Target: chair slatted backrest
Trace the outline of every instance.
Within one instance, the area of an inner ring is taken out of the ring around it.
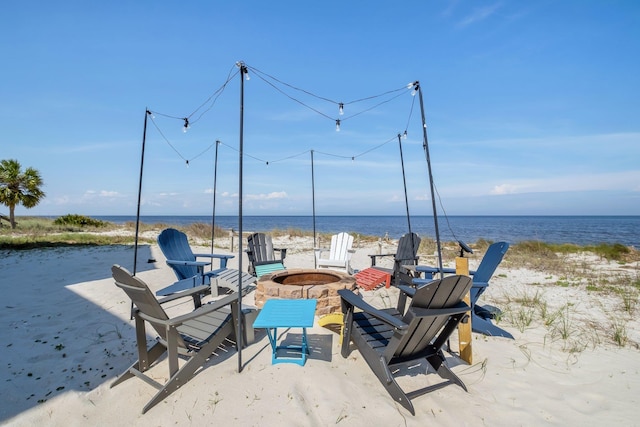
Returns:
[[[247,238],[248,249],[253,258],[252,262],[255,264],[267,261],[275,261],[275,256],[271,236],[261,233],[255,233]]]
[[[332,236],[331,243],[329,259],[334,260],[342,260],[346,261],[348,258],[348,252],[351,248],[353,243],[353,236],[343,232]]]
[[[166,259],[180,261],[196,261],[196,258],[191,249],[186,234],[173,228],[169,228],[162,231],[157,238],[158,244]],[[195,276],[199,274],[197,266],[187,265],[180,265],[172,264],[171,266],[179,280]]]
[[[498,242],[490,245],[485,254],[481,262],[473,276],[474,281],[478,282],[487,283],[491,278],[498,266],[501,262],[509,247],[509,243],[505,242]]]
[[[112,274],[116,285],[126,293],[140,312],[150,317],[161,320],[168,320],[169,318],[164,310],[152,292],[144,282],[131,274],[127,269],[115,264],[112,268]],[[157,333],[163,341],[167,341],[166,329],[156,324],[150,322]],[[184,341],[178,335],[178,346],[186,348]]]
[[[408,310],[403,319],[409,326],[407,332],[399,338],[399,343],[390,343],[390,350],[393,351],[393,356],[399,358],[410,357],[431,346],[434,340],[444,325],[448,322],[450,315],[446,314],[424,317],[420,317],[421,309],[434,309],[453,308],[460,304],[472,285],[471,277],[455,275],[424,285],[417,289]]]
[[[405,261],[411,261],[411,263],[415,263],[415,259],[420,245],[421,239],[416,233],[407,233],[399,239],[397,251],[395,256],[395,260],[397,264],[409,264]]]

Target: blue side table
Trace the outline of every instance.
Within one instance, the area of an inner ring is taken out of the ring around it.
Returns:
[[[314,299],[301,299],[295,300],[281,299],[271,299],[266,301],[262,309],[253,324],[254,328],[266,328],[269,339],[272,349],[272,364],[283,363],[294,363],[303,366],[305,363],[309,352],[306,332],[306,328],[313,326],[317,301]],[[301,346],[295,345],[277,345],[277,328],[293,328],[295,327],[303,328],[302,341]],[[278,356],[278,350],[284,351],[287,355],[291,352],[300,352],[300,357]]]

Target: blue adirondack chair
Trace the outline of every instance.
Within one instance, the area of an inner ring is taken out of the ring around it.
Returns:
[[[198,276],[199,285],[209,284],[209,279],[226,270],[228,259],[233,258],[235,255],[193,253],[189,244],[186,234],[173,228],[169,228],[162,231],[159,235],[157,239],[158,244],[166,259],[167,264],[171,267],[179,280],[182,280]],[[219,259],[220,263],[219,268],[206,272],[203,267],[211,265],[213,259]],[[197,258],[209,258],[209,261],[198,261]]]
[[[513,338],[511,334],[492,323],[491,320],[500,311],[496,307],[484,306],[476,304],[479,298],[489,285],[489,281],[503,258],[509,247],[509,243],[505,242],[498,242],[490,245],[485,254],[477,270],[469,272],[473,279],[473,283],[470,293],[471,307],[472,305],[472,330],[477,333],[481,333],[485,335],[498,336]],[[416,266],[416,271],[424,274],[424,278],[414,279],[413,284],[418,285],[430,282],[433,278],[433,275],[439,272],[439,267]],[[449,274],[455,274],[455,269],[448,268],[444,268],[442,273]]]

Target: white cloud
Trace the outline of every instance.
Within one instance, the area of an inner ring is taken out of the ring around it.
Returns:
[[[251,194],[246,196],[247,201],[248,200],[265,200],[284,199],[288,198],[288,196],[286,192],[282,191],[283,192],[273,192],[266,194]]]
[[[516,185],[508,184],[502,184],[494,187],[489,193],[490,194],[494,195],[515,194],[518,192],[518,188]]]
[[[440,186],[438,190],[442,197],[469,197],[489,195],[499,195],[533,193],[551,193],[581,191],[639,191],[640,170],[630,170],[632,171],[588,173],[557,175],[548,174],[541,178],[523,178],[519,179],[499,177],[482,180],[474,180],[461,184],[452,184]],[[504,182],[498,184],[494,182],[499,180]]]
[[[500,7],[500,3],[495,3],[495,4],[475,9],[470,15],[466,16],[463,20],[458,23],[458,27],[464,27],[472,24],[486,19],[494,14]]]

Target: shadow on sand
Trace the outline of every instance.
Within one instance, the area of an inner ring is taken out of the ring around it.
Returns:
[[[3,386],[3,396],[0,406],[0,423],[68,391],[89,392],[105,382],[110,382],[135,360],[135,332],[128,318],[130,300],[113,283],[110,267],[114,264],[119,264],[133,271],[134,248],[129,245],[54,248],[14,251],[1,251],[0,277],[2,277],[3,308],[0,312],[3,369],[0,376]],[[138,248],[138,274],[156,269],[149,244]]]

